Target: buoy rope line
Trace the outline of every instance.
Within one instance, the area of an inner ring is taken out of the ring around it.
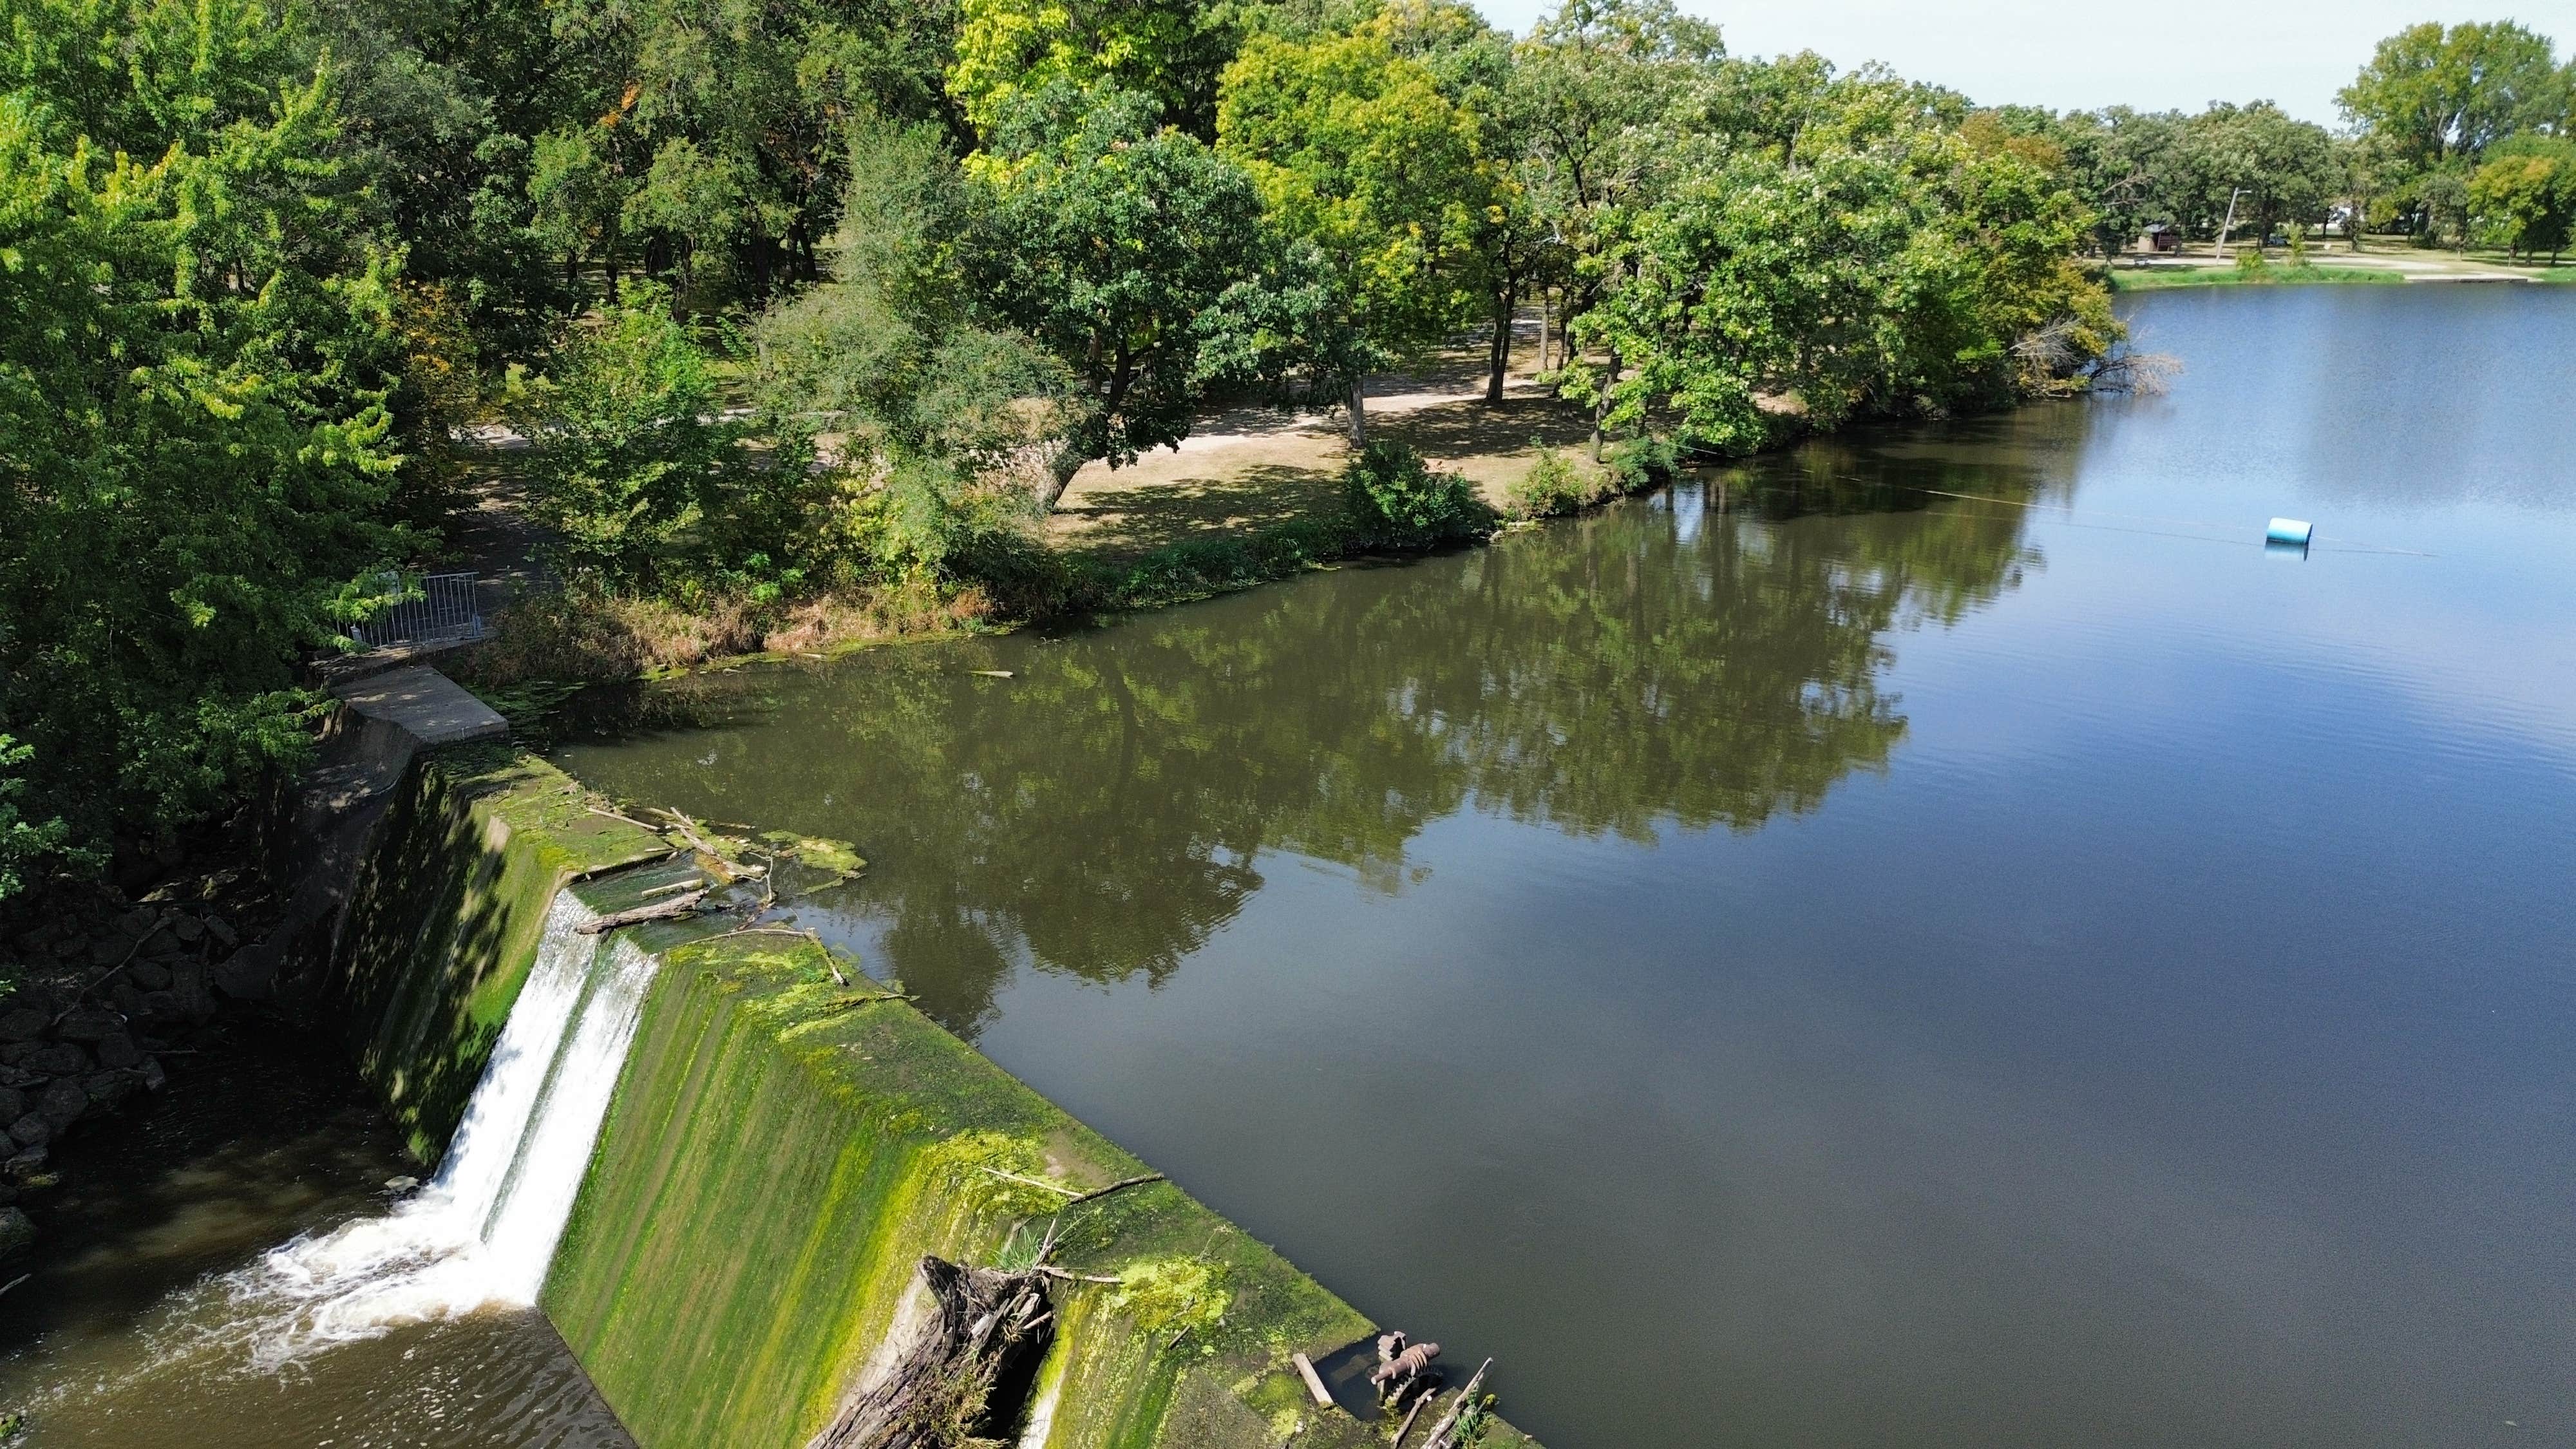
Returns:
[[[2016,507],[2028,510],[2055,509],[2070,515],[2059,520],[2072,526],[2104,528],[2108,525],[2079,523],[2071,516],[2074,510],[2066,505],[1966,493],[1914,485],[1896,485],[1929,495]],[[2085,511],[2090,517],[2121,519],[2137,522],[2154,522],[2209,529],[2233,535],[2240,525],[2156,515],[2141,515],[2089,509]],[[2319,541],[2308,546],[2314,551],[2372,553],[2428,558],[2439,556],[2425,551],[2351,541],[2340,541],[2330,544]],[[2231,536],[2198,540],[2226,544],[2260,544],[2264,541]],[[2131,529],[2110,529],[2165,537],[2194,538],[2198,536]]]

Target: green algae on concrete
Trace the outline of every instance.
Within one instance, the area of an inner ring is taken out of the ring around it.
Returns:
[[[1014,1178],[1039,1178],[1086,1190],[1149,1170],[903,1003],[880,996],[863,977],[839,986],[820,948],[784,935],[740,934],[673,948],[667,955],[541,1304],[644,1449],[794,1449],[824,1425],[898,1319],[923,1254],[979,1263],[1023,1261],[1061,1194]],[[1293,1351],[1320,1356],[1372,1331],[1355,1310],[1171,1184],[1155,1181],[1069,1210],[1058,1265],[1125,1283],[1058,1282],[1059,1334],[1032,1394],[1032,1445],[1050,1449],[1216,1449],[1381,1443],[1385,1430],[1312,1405],[1289,1363]],[[1498,1424],[1487,1445],[1525,1442]]]
[[[648,829],[589,812],[590,796],[561,771],[504,745],[438,749],[417,757],[386,814],[354,884],[324,996],[325,1012],[345,1029],[362,1073],[387,1103],[415,1156],[431,1162],[442,1154],[528,971],[555,894],[573,878],[669,854],[670,846]]]

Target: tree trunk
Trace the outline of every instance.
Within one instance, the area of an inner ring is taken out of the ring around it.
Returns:
[[[997,1438],[1008,1430],[1050,1338],[1052,1315],[1042,1274],[964,1267],[925,1255],[916,1273],[933,1300],[929,1311],[899,1346],[891,1367],[855,1395],[805,1449],[950,1449],[972,1438]],[[995,1395],[996,1386],[1015,1387],[1019,1392]]]
[[[1351,447],[1355,450],[1364,449],[1367,444],[1365,413],[1365,377],[1352,382],[1347,396],[1348,434]]]
[[[1073,478],[1088,459],[1078,447],[1069,442],[1059,446],[1048,458],[1046,478],[1040,483],[1040,500],[1043,511],[1052,512],[1058,505]]]
[[[702,888],[666,900],[607,915],[575,928],[577,934],[598,935],[630,925],[691,915],[702,905],[708,892]]]
[[[1603,460],[1603,426],[1610,403],[1610,394],[1618,379],[1621,368],[1621,360],[1618,352],[1614,346],[1608,353],[1608,369],[1595,405],[1590,447],[1590,459],[1597,464]]]
[[[1517,298],[1517,279],[1504,287],[1499,295],[1493,340],[1489,350],[1489,371],[1485,399],[1488,404],[1499,404],[1503,401],[1510,354],[1512,328]]]

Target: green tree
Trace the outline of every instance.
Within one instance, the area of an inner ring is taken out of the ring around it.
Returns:
[[[659,276],[719,259],[736,294],[757,300],[820,277],[818,247],[836,226],[848,181],[848,127],[861,117],[927,118],[941,113],[940,77],[958,16],[947,0],[787,0],[752,7],[723,0],[639,0],[632,4],[567,4],[551,10],[557,28],[594,57],[588,110],[579,117],[613,133],[619,166],[639,195],[668,179],[677,200],[642,237],[644,266]],[[684,139],[695,152],[683,161],[668,149]]]
[[[2576,223],[2576,141],[2556,136],[2525,135],[2512,137],[2489,148],[2489,158],[2470,178],[2466,192],[2472,214],[2502,237],[2512,254],[2551,252],[2553,266]]]
[[[1315,249],[1332,283],[1334,308],[1363,350],[1352,359],[1376,367],[1439,343],[1481,312],[1478,235],[1493,193],[1495,176],[1480,153],[1477,121],[1447,98],[1428,67],[1395,54],[1386,25],[1372,24],[1353,34],[1300,42],[1256,34],[1225,73],[1218,98],[1219,154],[1251,174],[1273,224]],[[1356,369],[1343,382],[1353,445],[1366,443],[1364,376]]]
[[[1676,170],[1686,133],[1748,134],[1783,110],[1796,111],[1762,83],[1804,72],[1795,61],[1781,67],[1733,66],[1709,72],[1724,52],[1716,27],[1680,14],[1665,0],[1565,0],[1516,47],[1507,101],[1521,148],[1518,174],[1535,219],[1547,228],[1560,334],[1613,283],[1607,254],[1627,211],[1653,195]],[[1663,124],[1676,105],[1691,112],[1684,124]]]
[[[2324,128],[2290,117],[2269,101],[2240,106],[2221,102],[2184,122],[2177,140],[2179,152],[2169,172],[2169,197],[2194,229],[2214,236],[2234,201],[2236,224],[2260,241],[2278,224],[2312,225],[2323,220],[2326,210],[2344,188],[2346,176],[2333,138]]]
[[[386,401],[402,351],[392,325],[391,260],[365,197],[350,192],[326,77],[301,66],[292,20],[258,3],[98,5],[10,0],[0,10],[13,44],[0,49],[0,728],[25,750],[19,821],[65,820],[70,844],[177,824],[232,801],[264,770],[302,757],[311,697],[296,687],[299,658],[327,648],[382,592],[370,581],[409,547],[383,517],[393,468]]]
[[[1425,66],[1445,97],[1476,122],[1489,184],[1475,230],[1478,272],[1490,305],[1485,398],[1490,404],[1503,401],[1518,306],[1530,287],[1561,259],[1554,226],[1539,203],[1547,175],[1531,164],[1529,113],[1518,103],[1516,54],[1510,35],[1496,30],[1462,0],[1393,0],[1366,24],[1384,36],[1394,54]]]
[[[2420,170],[2431,170],[2456,157],[2476,160],[2491,143],[2522,129],[2559,123],[2566,116],[2567,77],[2554,60],[2551,41],[2512,21],[2445,26],[2433,21],[2413,26],[2383,40],[2352,83],[2338,93],[2338,102],[2351,120],[2389,139],[2397,154]]]
[[[449,297],[465,311],[475,351],[496,358],[529,355],[551,336],[554,317],[577,300],[554,249],[535,227],[526,185],[530,137],[564,117],[597,115],[587,90],[596,80],[581,42],[558,34],[545,11],[527,4],[486,4],[476,0],[336,0],[299,10],[303,26],[280,27],[313,50],[307,64],[327,66],[341,120],[338,152],[346,175],[373,194],[405,249],[405,277]],[[407,450],[437,446],[405,429]]]
[[[1199,0],[964,0],[946,87],[980,135],[990,137],[1019,103],[1061,85],[1084,92],[1103,85],[1152,97],[1162,119],[1206,140],[1211,134],[1216,81],[1238,39],[1223,8]]]
[[[1637,427],[1668,417],[1680,443],[1719,452],[1750,452],[1792,427],[1832,427],[1861,414],[1985,407],[2070,384],[2119,335],[2101,288],[2072,263],[2088,214],[2066,186],[1999,128],[1961,132],[1915,121],[1880,130],[1910,102],[1867,76],[1807,124],[1796,164],[1767,150],[1739,152],[1700,172],[1638,216],[1612,258],[1622,280],[1576,328],[1608,361],[1579,360],[1567,370],[1572,388],[1594,402],[1606,428]]]
[[[969,187],[937,128],[873,121],[856,128],[846,222],[828,249],[832,279],[771,310],[756,327],[760,386],[775,410],[825,417],[843,438],[834,451],[844,499],[830,524],[871,567],[895,573],[944,576],[993,534],[1010,532],[1037,490],[988,483],[1035,454],[1051,459],[1079,412],[1077,384],[1061,361],[1026,335],[979,315],[973,285],[957,262],[974,207]]]
[[[533,139],[525,184],[534,234],[561,257],[568,294],[583,261],[596,259],[605,267],[614,288],[629,190],[599,128],[586,125],[548,130]]]
[[[802,503],[809,474],[802,438],[756,419],[723,416],[709,355],[688,327],[672,317],[667,298],[655,284],[630,287],[626,301],[572,326],[544,375],[529,383],[513,408],[534,444],[527,467],[531,510],[556,533],[564,566],[615,587],[684,593],[744,570],[796,569],[810,522]],[[764,454],[748,446],[764,432],[772,445]]]
[[[984,311],[1050,349],[1076,377],[1081,408],[1050,463],[1040,502],[1051,508],[1082,463],[1098,458],[1120,467],[1152,447],[1174,445],[1187,435],[1208,388],[1226,381],[1236,349],[1207,346],[1236,323],[1230,305],[1266,249],[1262,200],[1249,177],[1193,136],[1159,123],[1152,98],[1120,91],[1074,92],[1062,85],[1016,104],[997,129],[994,148],[968,160],[976,210],[963,261]]]
[[[676,251],[683,295],[694,287],[696,261],[701,252],[721,249],[743,225],[749,185],[737,159],[708,153],[692,138],[683,134],[665,141],[656,151],[642,183],[622,202],[621,219],[628,228],[660,233]]]
[[[2518,131],[2563,125],[2569,112],[2570,74],[2556,63],[2549,40],[2512,21],[2415,25],[2379,42],[2372,59],[2338,96],[2339,105],[2374,147],[2380,181],[2395,206],[2415,213],[2428,240],[2450,230],[2465,238],[2468,177],[2491,144]]]
[[[69,825],[57,814],[41,821],[24,818],[17,801],[28,785],[17,773],[33,756],[32,748],[18,745],[11,737],[0,733],[0,904],[23,891],[30,873],[56,866],[93,863],[81,853],[69,849]]]

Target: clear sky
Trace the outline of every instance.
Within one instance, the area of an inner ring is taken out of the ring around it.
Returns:
[[[2302,119],[2340,125],[2332,95],[2351,79],[2379,39],[2415,22],[2514,19],[2556,40],[2562,61],[2576,42],[2576,0],[2512,0],[2490,7],[2466,7],[2437,0],[2163,0],[2143,8],[2082,0],[1753,0],[1676,0],[1682,9],[1719,22],[1733,55],[1771,55],[1813,48],[1844,68],[1872,60],[1886,61],[1907,77],[1947,85],[1982,103],[2030,103],[2064,110],[2124,103],[2144,109],[2198,109],[2211,100],[2272,99]],[[1554,0],[1475,0],[1493,23],[1522,31]]]

